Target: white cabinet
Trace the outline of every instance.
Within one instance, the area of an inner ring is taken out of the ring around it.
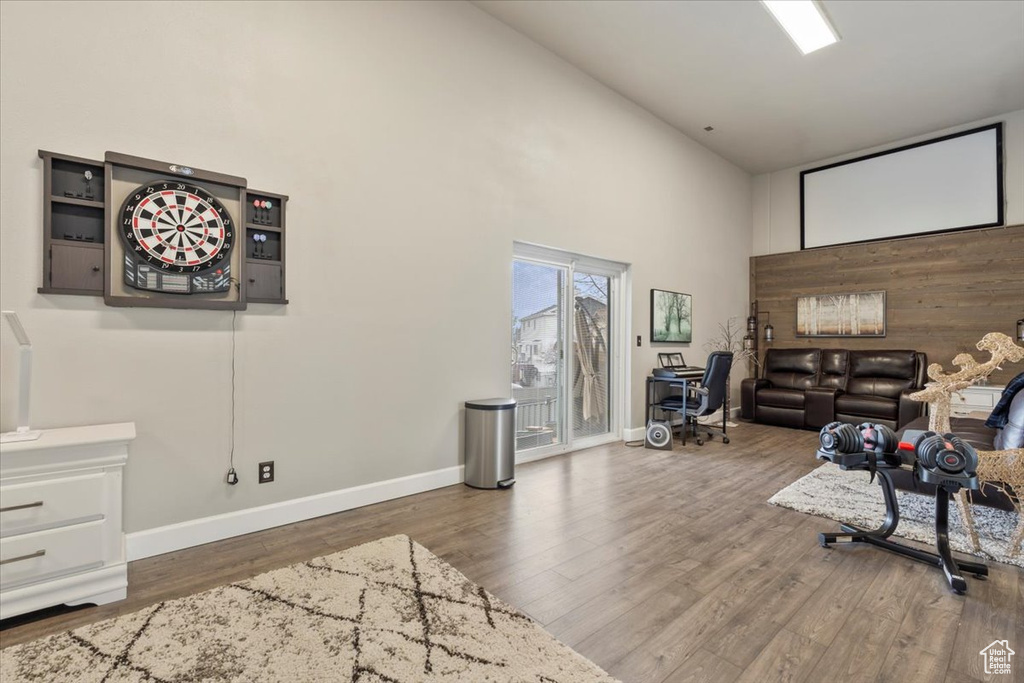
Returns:
[[[115,424],[44,430],[38,440],[3,444],[0,448],[0,619],[60,604],[106,603],[126,598],[127,571],[122,520],[122,472],[128,458],[128,445],[135,437],[134,423]]]
[[[983,412],[987,415],[992,411],[999,399],[1005,387],[996,385],[974,385],[953,394],[951,398],[950,410],[951,416],[964,417],[973,412]]]

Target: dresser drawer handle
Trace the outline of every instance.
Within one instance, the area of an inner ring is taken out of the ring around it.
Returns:
[[[43,549],[30,554],[25,555],[18,557],[0,560],[0,565],[6,565],[6,564],[35,558],[44,556],[47,550]]]
[[[42,507],[44,503],[43,501],[36,501],[36,502],[25,504],[19,505],[0,508],[0,513],[18,510],[31,508],[36,507]]]

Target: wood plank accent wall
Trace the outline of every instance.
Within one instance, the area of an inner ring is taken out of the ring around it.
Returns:
[[[956,368],[950,363],[956,354],[969,351],[980,362],[990,357],[974,346],[985,333],[996,331],[1015,337],[1015,322],[1024,316],[1024,225],[1011,226],[760,256],[750,258],[750,297],[758,302],[762,355],[768,346],[762,338],[767,312],[776,333],[772,348],[812,347],[862,349],[912,349],[926,352],[930,363],[939,362],[947,372]],[[885,339],[829,338],[795,338],[797,296],[886,290],[887,333]],[[991,376],[992,384],[1003,384],[1024,370],[1024,363],[1006,365]]]

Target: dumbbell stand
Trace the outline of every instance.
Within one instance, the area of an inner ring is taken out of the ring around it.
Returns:
[[[952,590],[958,594],[964,594],[967,589],[966,581],[960,573],[961,569],[977,576],[987,576],[989,570],[985,565],[969,561],[958,562],[953,558],[948,539],[948,516],[949,500],[952,492],[944,486],[937,486],[936,491],[935,518],[936,528],[936,547],[938,554],[899,544],[888,539],[899,523],[898,505],[892,480],[886,468],[879,468],[876,472],[884,496],[886,507],[886,518],[876,530],[864,530],[852,525],[840,524],[842,533],[819,533],[819,543],[826,548],[829,544],[859,542],[866,543],[936,566],[942,569]],[[865,469],[859,467],[844,469]]]
[[[882,489],[886,507],[886,516],[881,525],[875,530],[864,530],[852,525],[841,524],[841,530],[845,533],[819,533],[819,543],[824,547],[831,543],[865,542],[875,544],[888,538],[895,530],[899,522],[899,510],[893,483],[886,469],[877,469],[876,473],[879,484]],[[842,467],[842,469],[865,469],[860,467]]]
[[[936,545],[939,552],[939,565],[945,574],[950,585],[955,592],[962,594],[966,592],[966,583],[959,571],[961,568],[977,577],[988,576],[988,569],[986,565],[965,560],[958,563],[953,557],[950,549],[948,535],[948,511],[950,498],[955,492],[948,489],[943,485],[936,488]]]

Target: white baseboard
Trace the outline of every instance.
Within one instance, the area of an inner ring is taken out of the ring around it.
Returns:
[[[343,511],[464,482],[464,466],[457,466],[271,504],[126,534],[126,554],[129,561],[135,560]]]
[[[644,440],[645,438],[646,427],[638,427],[636,428],[627,428],[623,429],[623,441],[633,441]]]
[[[703,421],[711,423],[712,422],[721,422],[722,416],[722,411],[719,410],[704,418],[699,418]],[[734,407],[730,409],[730,419],[734,420],[738,418],[740,414],[740,407]]]

